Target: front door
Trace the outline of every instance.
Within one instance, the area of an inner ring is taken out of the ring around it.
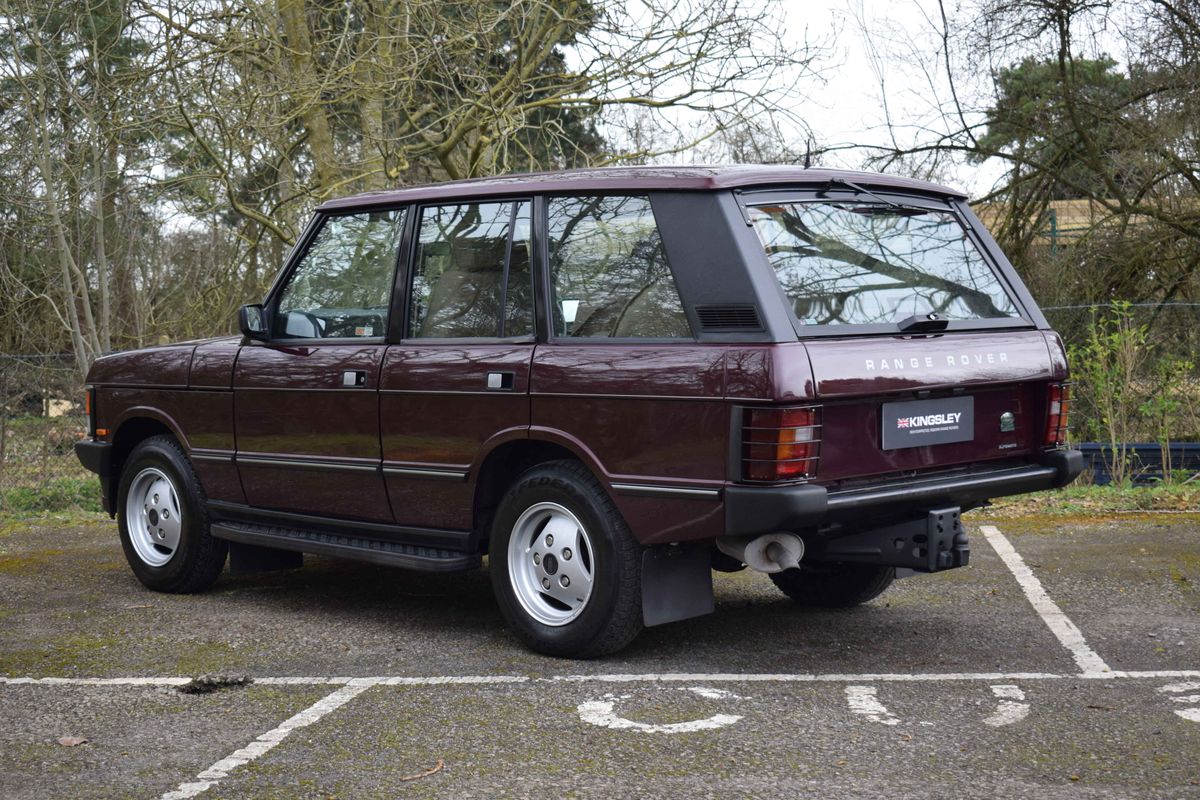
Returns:
[[[408,328],[401,343],[389,347],[382,369],[380,405],[382,424],[383,470],[397,522],[405,525],[466,531],[472,527],[472,504],[467,473],[486,441],[527,435],[529,420],[529,373],[534,344],[530,203],[522,199],[427,206],[418,211],[408,304]]]
[[[265,304],[271,327],[271,340],[247,345],[240,351],[234,375],[237,464],[249,505],[266,509],[377,521],[393,520],[382,476],[378,390],[404,211],[395,209],[328,216],[319,221],[296,265]]]

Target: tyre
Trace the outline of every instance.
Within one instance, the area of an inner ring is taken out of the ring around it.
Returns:
[[[137,445],[127,459],[122,471],[118,497],[118,522],[123,550],[134,574],[147,588],[168,593],[190,593],[204,590],[213,584],[223,569],[229,544],[211,536],[203,491],[185,454],[173,437],[161,434],[147,439]]]
[[[489,570],[498,605],[510,627],[529,648],[552,657],[592,658],[615,652],[628,644],[642,630],[641,563],[643,551],[601,485],[583,465],[569,460],[541,464],[522,474],[505,495],[494,518],[489,544]]]
[[[862,604],[878,596],[889,587],[895,577],[895,568],[853,564],[802,564],[799,569],[791,569],[771,574],[770,578],[781,591],[799,605],[805,607],[830,608],[847,608]]]

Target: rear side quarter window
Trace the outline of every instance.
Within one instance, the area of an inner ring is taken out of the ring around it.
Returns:
[[[692,339],[692,334],[665,252],[649,199],[643,196],[550,197],[547,202],[551,284],[551,318],[555,337],[588,338]]]

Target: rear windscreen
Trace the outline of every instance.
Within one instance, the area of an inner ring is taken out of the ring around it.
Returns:
[[[748,211],[779,283],[800,323],[815,325],[849,324],[854,325],[897,323],[912,316],[934,312],[953,321],[1017,317],[1018,312],[990,264],[986,262],[960,222],[949,212],[876,204],[836,202],[799,202],[753,206]]]

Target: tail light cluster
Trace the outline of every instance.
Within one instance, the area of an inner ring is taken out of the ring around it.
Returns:
[[[1043,444],[1047,447],[1061,447],[1065,445],[1068,428],[1069,404],[1069,384],[1050,384],[1048,393],[1047,420]]]
[[[807,406],[803,407],[743,409],[742,448],[742,478],[749,481],[771,482],[809,478],[816,476],[819,455],[820,439],[820,407]]]

